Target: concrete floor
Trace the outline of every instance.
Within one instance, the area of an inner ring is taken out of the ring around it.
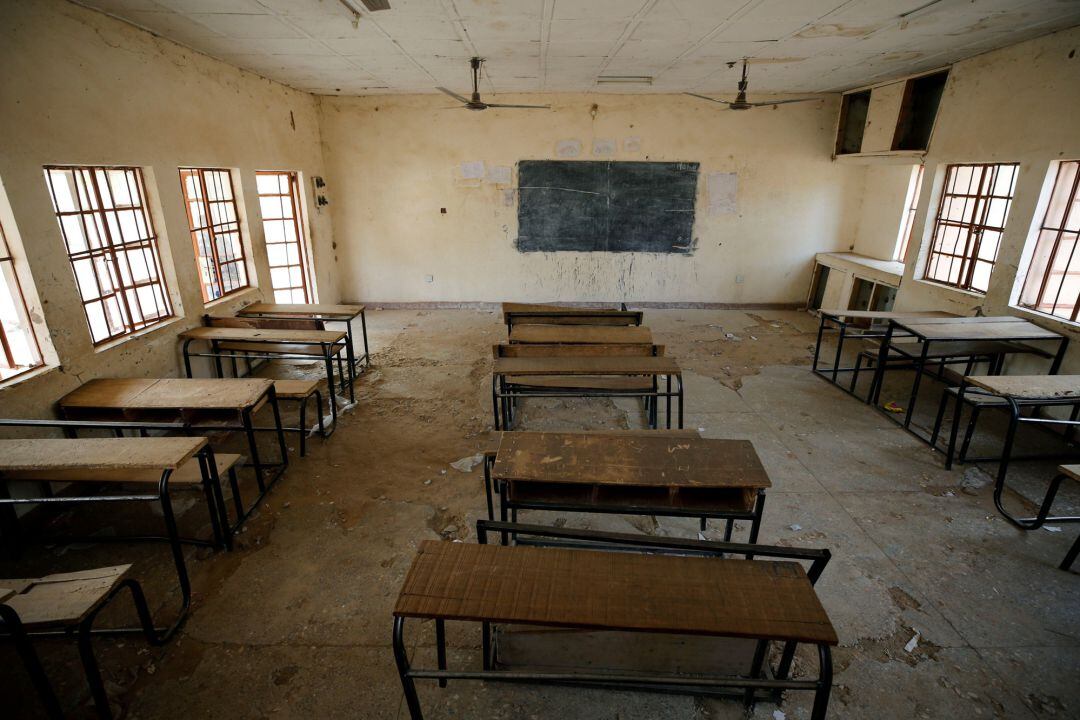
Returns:
[[[772,478],[761,537],[763,543],[829,548],[834,555],[817,588],[841,638],[829,718],[1080,718],[1080,577],[1055,568],[1078,532],[1076,525],[1024,533],[1011,528],[994,510],[986,476],[970,466],[947,472],[936,453],[872,409],[808,372],[816,321],[805,313],[649,309],[645,321],[687,372],[687,424],[709,437],[751,439]],[[235,553],[190,552],[195,607],[180,636],[164,648],[147,648],[140,640],[99,641],[99,654],[117,710],[130,718],[407,718],[390,648],[391,607],[419,540],[443,537],[475,542],[474,522],[484,511],[480,467],[464,473],[449,465],[490,446],[490,345],[506,336],[498,314],[471,310],[370,312],[374,368],[358,382],[358,400],[329,442],[314,440],[307,459],[292,458],[287,475],[242,533]],[[458,682],[444,689],[422,682],[420,695],[428,718],[724,719],[742,717],[741,705],[724,699]],[[133,560],[163,619],[176,610],[171,567],[162,546],[111,545],[33,550],[15,564],[0,565],[0,575],[43,573]],[[521,429],[640,427],[642,414],[632,401],[535,401],[523,405]],[[72,647],[60,645],[44,653],[65,702],[79,717],[91,714]],[[643,519],[563,517],[569,524],[694,537],[693,522]],[[15,689],[15,716],[33,717],[37,711],[7,647],[0,649],[0,682]],[[450,628],[450,665],[479,666],[479,631]],[[1040,497],[1053,466],[1027,463],[1015,468],[1016,486],[1033,498]],[[809,698],[790,694],[780,707],[759,702],[754,718],[809,718]],[[432,632],[429,626],[412,635],[417,661],[433,663]],[[907,402],[901,376],[881,398]],[[1080,505],[1080,487],[1064,488],[1063,508]],[[184,521],[197,528],[203,509],[192,502]],[[800,655],[795,672],[815,673],[810,655]],[[936,407],[932,391],[920,400],[923,412]],[[117,610],[106,619],[123,622],[131,616]],[[1009,502],[1022,507],[1025,498],[1011,493]],[[982,442],[993,445],[992,421]]]

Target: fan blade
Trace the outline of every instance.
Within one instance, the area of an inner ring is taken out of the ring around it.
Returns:
[[[508,104],[485,103],[488,108],[513,108],[536,109],[550,109],[551,105],[530,105]]]
[[[768,102],[754,102],[749,104],[756,107],[793,103],[812,101],[823,99],[814,97],[815,98],[806,98],[792,99]]]
[[[466,104],[470,101],[468,99],[444,87],[436,87],[436,89],[451,97],[452,97],[462,103]]]
[[[718,99],[694,93],[684,92],[683,94],[719,104],[728,105],[730,104],[730,101],[722,99]]]

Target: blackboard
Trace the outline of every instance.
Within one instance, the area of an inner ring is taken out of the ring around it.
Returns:
[[[522,252],[572,251],[615,252],[689,253],[693,250],[693,231],[699,163],[588,161],[543,161],[523,160],[518,163],[518,236],[515,247]]]

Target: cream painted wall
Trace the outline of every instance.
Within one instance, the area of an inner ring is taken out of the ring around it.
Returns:
[[[340,288],[344,299],[372,301],[498,301],[502,300],[673,301],[725,303],[796,303],[804,300],[816,251],[848,249],[853,240],[863,169],[830,161],[838,98],[742,112],[728,111],[685,96],[567,95],[500,97],[501,102],[551,103],[553,110],[488,110],[480,113],[451,108],[453,101],[435,95],[354,98],[320,97],[320,116],[336,234],[341,240]],[[554,159],[557,143],[568,138],[582,141],[582,159],[590,159],[593,139],[611,139],[620,144],[615,160],[694,161],[701,162],[696,225],[697,251],[692,255],[589,253],[521,253],[516,250],[516,197],[490,182],[469,183],[460,179],[461,162],[482,161],[488,166],[513,166],[521,159]],[[708,212],[706,175],[713,172],[738,173],[738,213],[713,215]],[[640,150],[626,152],[623,141],[640,137]],[[590,113],[592,103],[599,105],[595,120]]]
[[[898,309],[943,308],[969,314],[981,307],[984,314],[1025,314],[1009,305],[1020,262],[1036,212],[1037,205],[1051,162],[1064,159],[1080,159],[1080,134],[1077,130],[1080,103],[1080,28],[1074,28],[960,62],[951,69],[926,162],[927,174],[915,222],[918,252],[911,252],[897,302]],[[1020,162],[1020,172],[989,292],[985,296],[964,292],[922,281],[932,224],[932,215],[938,204],[946,164],[967,162]],[[1044,325],[1067,330],[1077,336],[1070,325],[1029,313]]]
[[[905,212],[905,203],[913,165],[881,165],[866,165],[863,189],[853,252],[882,260],[892,260],[895,252],[899,231]]]
[[[260,288],[270,288],[255,182],[255,170],[299,170],[307,177],[324,172],[314,98],[209,58],[108,17],[61,0],[4,0],[0,5],[0,138],[0,175],[12,209],[4,227],[20,238],[41,302],[41,312],[62,366],[0,389],[0,416],[48,416],[57,397],[95,376],[174,376],[180,371],[176,333],[199,322],[204,312],[177,169],[181,165],[236,168],[247,219],[247,239]],[[43,164],[131,164],[145,167],[165,262],[172,267],[170,281],[180,319],[109,349],[95,351],[79,303],[79,296],[44,181]],[[309,218],[321,300],[337,301],[331,228],[327,213]],[[210,307],[216,313],[225,313],[262,295],[254,289]],[[313,207],[309,183],[304,182],[309,207]]]

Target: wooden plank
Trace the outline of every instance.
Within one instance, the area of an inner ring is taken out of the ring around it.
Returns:
[[[1080,375],[1003,375],[999,376],[969,376],[965,378],[968,383],[997,395],[1022,399],[1080,398]]]
[[[502,480],[560,483],[579,483],[652,487],[700,487],[769,488],[771,482],[751,442],[746,440],[709,439],[650,435],[593,435],[573,433],[515,432],[504,434],[500,443],[492,476]]]
[[[330,319],[330,318],[346,320],[354,318],[366,309],[364,305],[339,304],[290,304],[268,303],[253,303],[237,311],[237,315],[241,316],[252,315],[274,315],[288,317],[313,317]]]
[[[932,320],[913,322],[900,322],[900,326],[912,333],[928,339],[975,340],[1017,340],[1061,339],[1061,335],[1025,320],[1013,317],[996,317],[992,318],[972,318]]]
[[[680,375],[681,369],[673,358],[664,356],[658,357],[649,356],[645,357],[546,357],[500,358],[494,359],[494,374],[526,376],[531,375]]]
[[[114,378],[98,378],[89,381],[60,399],[58,403],[63,409],[103,409],[170,410],[198,409],[217,410],[243,409],[255,405],[267,392],[274,380],[266,378],[217,379],[181,378],[140,379]]]
[[[176,469],[209,442],[205,437],[154,437],[148,438],[14,439],[0,439],[0,473],[41,470],[151,470]]]
[[[598,344],[603,345],[626,344],[653,344],[651,331],[645,326],[539,325],[523,325],[513,327],[510,332],[509,339],[511,343],[534,344]]]
[[[837,644],[836,634],[802,567],[799,563],[650,555],[573,549],[488,545],[424,541],[409,571],[393,612],[396,616],[609,630],[679,633]]]
[[[84,619],[124,577],[131,568],[129,564],[70,573],[56,574],[36,579],[0,580],[0,585],[21,584],[23,589],[17,594],[7,599],[4,603],[16,610],[25,628],[32,631],[52,627],[70,626]]]
[[[1080,465],[1074,465],[1067,465],[1059,466],[1058,471],[1059,473],[1064,474],[1075,480],[1080,481]]]
[[[203,326],[189,329],[179,333],[178,337],[186,339],[268,343],[333,343],[341,341],[348,334],[343,330],[303,330],[248,328],[207,327]]]
[[[586,375],[574,376],[511,376],[506,377],[507,383],[537,388],[580,389],[609,390],[616,391],[651,391],[653,382],[652,377],[634,376],[590,376]]]
[[[158,484],[161,478],[162,468],[140,469],[80,469],[2,471],[5,480],[49,482],[72,482]],[[202,483],[202,475],[200,463],[193,458],[185,462],[171,474],[169,481],[170,486],[183,485],[198,485]],[[228,470],[242,461],[243,456],[237,454],[215,453],[215,463],[219,476],[223,479]]]
[[[502,312],[504,316],[508,313],[543,312],[566,312],[570,313],[577,312],[599,313],[614,312],[622,312],[620,308],[616,307],[600,307],[590,308],[551,304],[534,303],[502,302]]]
[[[601,357],[665,355],[665,348],[650,343],[638,344],[500,344],[493,346],[493,357]],[[525,326],[529,327],[563,327],[561,326]]]
[[[275,379],[273,382],[278,398],[297,399],[306,398],[315,392],[319,386],[319,380],[289,379]]]
[[[957,314],[944,311],[865,311],[861,310],[823,309],[819,313],[828,317],[839,318],[844,317],[850,319],[876,319],[881,320],[911,318],[957,318]]]

